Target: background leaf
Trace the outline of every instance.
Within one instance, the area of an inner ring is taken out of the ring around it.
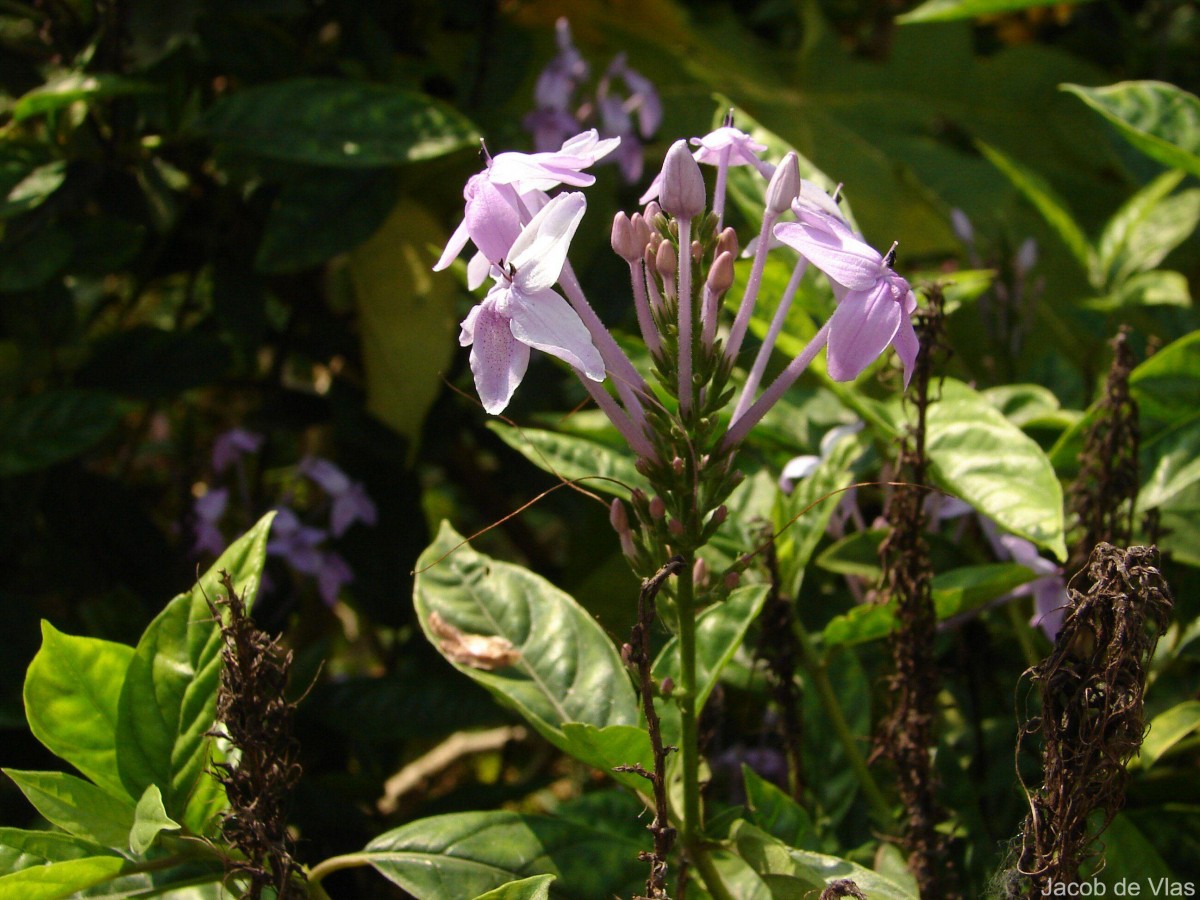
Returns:
[[[7,477],[41,469],[73,457],[89,449],[104,438],[116,425],[119,419],[118,403],[112,395],[100,391],[56,390],[13,401],[0,411],[0,477]]]
[[[77,895],[82,890],[111,879],[119,873],[126,861],[118,857],[105,856],[87,858],[51,863],[0,876],[0,900],[56,900]]]
[[[537,429],[513,427],[496,422],[489,422],[488,427],[510,446],[539,468],[566,480],[584,479],[581,483],[582,487],[628,499],[630,488],[644,484],[644,479],[637,471],[631,456],[591,440]]]
[[[157,785],[149,785],[136,805],[134,821],[128,835],[129,847],[135,854],[142,855],[150,848],[160,833],[165,830],[178,830],[181,826],[167,815],[160,790]]]
[[[555,878],[553,874],[534,876],[509,883],[479,896],[474,900],[549,900],[550,894],[550,886]]]
[[[1031,0],[926,0],[926,2],[908,12],[896,17],[897,23],[904,24],[944,21],[1000,15],[1030,9],[1046,7],[1059,7],[1091,2],[1091,0]]]
[[[65,773],[20,771],[5,769],[5,773],[13,780],[42,816],[48,821],[78,838],[109,848],[120,850],[128,846],[129,833],[136,817],[133,801],[124,797],[115,797],[92,784]]]
[[[400,87],[349,80],[307,77],[274,82],[241,90],[219,101],[207,114],[204,124],[208,137],[244,153],[319,166],[364,168],[402,164],[438,156],[475,144],[479,136],[470,122],[456,110],[426,95]]]
[[[1126,140],[1143,153],[1169,167],[1181,169],[1200,177],[1200,98],[1174,85],[1162,82],[1146,80],[1121,82],[1103,87],[1091,88],[1076,84],[1063,84],[1062,89],[1077,96],[1111,122]]]

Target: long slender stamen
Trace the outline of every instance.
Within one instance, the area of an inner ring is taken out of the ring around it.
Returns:
[[[735,361],[747,329],[760,287],[773,226],[779,215],[766,211],[764,215],[752,268],[743,298],[731,330],[725,353],[728,360]]]
[[[726,191],[726,184],[732,148],[730,145],[721,149],[713,198],[713,211],[717,216],[717,230],[718,234],[723,228],[723,214]]]
[[[736,404],[732,418],[735,422],[751,403],[757,390],[775,345],[776,341],[784,326],[788,312],[808,263],[804,258],[800,258],[779,301],[775,314]]]
[[[787,390],[800,376],[828,341],[829,325],[827,321],[804,349],[775,380],[746,412],[734,419],[721,445],[721,451],[726,452],[735,447],[747,436],[749,432],[779,400]]]
[[[658,458],[653,446],[644,433],[644,419],[639,427],[602,386],[588,378],[582,373],[577,373],[585,389],[632,449],[639,457],[654,461]]]
[[[658,331],[654,326],[646,290],[646,276],[644,270],[644,262],[640,259],[629,262],[629,267],[636,312],[640,329],[648,350],[657,357],[661,352],[661,341]]]

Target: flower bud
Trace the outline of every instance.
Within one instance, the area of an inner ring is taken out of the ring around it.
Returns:
[[[684,471],[684,462],[681,458],[677,456],[671,462],[672,469],[676,475],[682,475]]]
[[[651,229],[645,217],[640,213],[635,213],[630,219],[633,233],[639,253],[644,249],[651,239]]]
[[[656,495],[649,501],[649,509],[651,517],[656,520],[660,520],[664,517],[666,510],[665,504],[660,496]]]
[[[667,529],[670,534],[675,537],[681,537],[684,533],[684,525],[677,519],[670,519],[668,522]]]
[[[718,526],[726,520],[728,513],[726,505],[722,504],[713,512],[710,518],[711,523]]]
[[[629,523],[627,511],[620,499],[614,498],[610,507],[610,523],[615,531],[619,534],[623,534],[629,530]]]
[[[727,250],[717,256],[709,270],[706,285],[710,291],[716,294],[721,294],[728,290],[733,283],[734,275],[733,258]]]
[[[702,173],[684,139],[675,142],[667,152],[662,171],[662,183],[660,193],[660,205],[665,212],[680,219],[692,219],[704,212],[706,201],[705,187]]]
[[[698,264],[702,257],[703,247],[699,240],[693,240],[690,248],[693,261]]]
[[[799,194],[801,182],[796,152],[789,152],[778,165],[769,183],[766,193],[766,211],[777,216],[787,211]]]
[[[675,685],[673,678],[666,676],[662,681],[660,687],[660,693],[663,698],[668,698],[672,695]]]
[[[655,218],[660,215],[662,211],[660,206],[657,201],[651,200],[645,207],[643,215],[644,219],[652,229],[656,227],[654,223]]]
[[[740,573],[734,571],[730,571],[723,577],[723,585],[726,590],[732,590],[736,588],[740,581]]]
[[[739,250],[738,240],[735,230],[730,227],[724,229],[717,237],[715,254],[719,255],[722,252],[728,252],[733,258],[737,258]]]
[[[658,247],[655,264],[660,276],[666,279],[674,280],[678,262],[678,258],[673,244],[664,240]]]
[[[641,248],[637,246],[634,231],[629,218],[624,212],[618,212],[614,218],[611,234],[611,245],[614,252],[628,262],[635,262],[641,257]]]
[[[709,572],[706,562],[702,557],[697,557],[694,563],[692,573],[694,585],[703,586],[707,584]]]

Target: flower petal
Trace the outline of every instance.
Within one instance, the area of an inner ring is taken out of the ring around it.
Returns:
[[[829,376],[836,381],[852,381],[876,358],[884,351],[899,329],[902,317],[900,307],[893,297],[890,284],[881,278],[872,289],[847,293],[829,320],[828,358],[827,363]]]
[[[883,257],[868,245],[854,238],[844,227],[836,228],[832,217],[822,214],[797,210],[797,214],[808,220],[794,223],[789,222],[776,225],[773,231],[776,237],[799,252],[833,281],[853,291],[864,291],[870,289],[880,279]],[[811,223],[818,214],[825,220],[821,228]]]
[[[479,308],[473,323],[473,342],[470,357],[470,364],[479,396],[486,411],[492,415],[503,411],[523,377],[529,361],[529,348],[514,337],[510,329],[508,319],[485,301]]]
[[[577,192],[558,195],[548,202],[526,226],[511,247],[508,262],[516,269],[512,282],[522,293],[531,294],[548,289],[556,282],[563,268],[570,242],[586,210],[586,201],[583,194]]]
[[[462,251],[470,239],[465,218],[458,226],[449,239],[440,258],[434,266],[432,271],[441,271],[447,268]]]
[[[511,331],[514,337],[523,343],[559,358],[581,371],[594,381],[604,381],[605,367],[602,359],[592,342],[590,334],[578,315],[564,299],[551,289],[531,295],[525,295],[517,291],[511,292],[508,309],[511,319]]]
[[[518,213],[509,200],[498,188],[485,180],[478,185],[466,207],[465,224],[473,242],[489,261],[495,263],[508,258],[511,248],[521,231],[521,225]]]

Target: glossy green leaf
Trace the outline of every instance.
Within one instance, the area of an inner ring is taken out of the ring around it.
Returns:
[[[602,628],[572,598],[532,572],[512,564],[496,561],[473,550],[445,521],[436,539],[418,560],[413,600],[426,637],[459,669],[521,715],[549,740],[566,750],[561,724],[580,721],[601,728],[608,725],[634,725],[638,720],[638,707],[632,684],[616,650]],[[475,640],[485,641],[482,651],[512,649],[511,664],[485,668],[492,663],[470,647]],[[435,612],[443,624],[430,623]]]
[[[0,243],[0,293],[29,291],[40,287],[62,271],[70,259],[73,251],[73,244],[70,234],[62,227],[54,224],[35,230],[20,238]]]
[[[181,826],[167,815],[160,790],[156,784],[148,786],[137,804],[133,823],[128,835],[130,851],[141,856],[149,849],[162,831],[166,830],[170,831],[179,830]]]
[[[125,860],[111,856],[100,856],[50,863],[46,865],[27,868],[0,877],[0,900],[56,900],[74,896],[88,888],[111,879],[120,873],[125,864]]]
[[[1118,285],[1134,272],[1152,270],[1178,242],[1172,243],[1163,250],[1154,243],[1153,234],[1162,228],[1153,221],[1156,217],[1161,222],[1165,215],[1156,211],[1183,179],[1185,173],[1175,170],[1164,173],[1134,194],[1107,222],[1096,245],[1096,270],[1089,275],[1094,287],[1101,288]],[[1179,218],[1178,214],[1165,216],[1169,223]],[[1180,237],[1180,241],[1187,237],[1186,233]],[[1151,254],[1148,258],[1142,254]]]
[[[358,856],[419,900],[434,900],[451,896],[472,897],[516,880],[540,874],[557,875],[550,889],[551,897],[587,899],[630,895],[645,883],[646,867],[636,856],[645,844],[566,820],[497,811],[443,815],[416,821],[374,838]]]
[[[333,78],[298,78],[254,86],[229,95],[216,103],[203,122],[209,138],[244,153],[319,166],[362,168],[398,165],[439,156],[474,144],[479,137],[471,123],[451,107],[426,95],[396,86]]]
[[[379,227],[395,204],[397,189],[395,171],[385,169],[320,171],[307,178],[285,185],[272,207],[255,261],[255,269],[265,273],[287,273],[315,267],[367,240]]]
[[[1163,505],[1200,480],[1200,409],[1192,416],[1167,427],[1143,440],[1139,456],[1139,466],[1143,482],[1138,499],[1139,507],[1146,509]]]
[[[1192,699],[1180,703],[1154,717],[1142,744],[1140,754],[1140,764],[1148,769],[1180,740],[1200,727],[1200,701]]]
[[[1092,271],[1094,251],[1082,229],[1077,223],[1064,200],[1058,196],[1041,175],[1010,158],[995,147],[980,143],[979,148],[985,157],[995,165],[1038,211],[1065,244],[1084,271]]]
[[[1187,896],[1186,892],[1179,892],[1184,884],[1164,860],[1155,844],[1138,825],[1127,811],[1116,815],[1103,834],[1104,847],[1103,866],[1095,874],[1093,883],[1102,884],[1110,889],[1106,896],[1118,896],[1113,889],[1119,883],[1151,886],[1164,880],[1168,889],[1161,892],[1143,889],[1139,897],[1169,896]],[[1169,887],[1172,883],[1178,887],[1173,894]]]
[[[134,821],[134,804],[129,798],[116,797],[88,782],[65,773],[21,771],[5,769],[5,773],[15,782],[30,802],[46,820],[78,838],[109,848],[121,849],[127,846],[129,833]]]
[[[794,847],[815,839],[813,822],[807,811],[778,787],[760,776],[749,766],[743,763],[742,772],[747,804],[754,824],[765,832],[786,844]]]
[[[224,593],[219,574],[227,570],[248,608],[256,595],[265,558],[265,548],[273,513],[269,513],[232,544],[188,593],[176,596],[146,629],[131,660],[119,704],[117,760],[122,781],[131,796],[140,797],[151,784],[160,786],[166,813],[197,833],[203,832],[211,798],[202,790],[196,803],[191,802],[199,779],[212,777],[203,772],[210,761],[211,730],[216,718],[216,694],[220,672],[221,634],[205,597],[215,600]]]
[[[934,485],[960,498],[1005,529],[1051,551],[1062,561],[1066,556],[1062,489],[1049,460],[1040,447],[975,391],[960,382],[948,378],[943,382],[941,400],[931,405],[927,417],[926,452],[930,460],[929,473]]]
[[[561,728],[563,739],[562,749],[575,758],[607,774],[615,780],[633,790],[645,792],[649,790],[649,781],[636,773],[614,771],[615,767],[640,764],[645,771],[653,771],[653,752],[649,736],[644,726],[620,725],[610,725],[600,728],[589,724],[576,722],[563,724]]]
[[[1184,170],[1200,177],[1200,98],[1172,84],[1150,80],[1122,82],[1094,89],[1076,84],[1063,84],[1062,89],[1077,96],[1111,122],[1128,142],[1142,152],[1167,166]]]
[[[57,831],[34,831],[0,826],[0,872],[13,872],[36,865],[106,855],[106,848],[96,843]]]
[[[89,449],[104,438],[119,423],[120,411],[116,398],[105,392],[69,389],[49,391],[30,397],[19,399],[0,409],[0,477],[8,477],[42,469],[71,458]]]
[[[74,766],[110,795],[120,797],[126,794],[118,771],[117,742],[119,697],[134,650],[125,645],[93,638],[76,637],[64,634],[42,622],[42,646],[29,666],[24,687],[24,701],[31,732],[53,753]]]
[[[795,900],[801,900],[802,895],[773,890],[764,876],[755,871],[753,864],[738,853],[719,848],[710,851],[710,859],[727,891],[739,900]],[[813,885],[803,885],[800,887],[812,889]],[[703,897],[712,897],[710,892]]]
[[[926,2],[908,12],[896,17],[896,21],[901,24],[911,24],[969,19],[1018,12],[1026,9],[1087,3],[1092,0],[1019,0],[926,0]]]
[[[1031,569],[1015,563],[996,563],[961,568],[936,574],[932,580],[931,589],[937,619],[941,620],[987,603],[1038,577]],[[828,645],[850,645],[885,637],[894,629],[896,603],[890,602],[886,604],[865,604],[854,607],[847,613],[835,617],[825,626],[824,639]]]
[[[872,900],[918,900],[917,895],[905,887],[880,874],[850,861],[820,853],[788,847],[778,840],[747,822],[742,821],[735,824],[730,836],[739,855],[746,860],[762,875],[775,874],[788,876],[809,883],[819,890],[834,880],[851,879]]]
[[[110,74],[96,74],[80,72],[70,72],[28,92],[18,99],[12,109],[13,118],[19,120],[61,109],[79,101],[90,101],[103,98],[152,92],[155,88],[148,83]]]
[[[644,484],[645,480],[637,471],[631,456],[590,440],[543,430],[515,427],[490,421],[487,426],[510,446],[539,468],[565,480],[580,480],[580,486],[586,489],[599,491],[628,499],[631,488]]]
[[[66,176],[66,162],[62,160],[53,160],[35,168],[10,187],[0,201],[0,219],[13,217],[37,208],[62,185]],[[7,168],[0,164],[0,192],[4,188],[3,168]]]
[[[1035,384],[1011,384],[997,386],[981,391],[981,395],[1015,425],[1022,428],[1029,422],[1057,412],[1060,408],[1059,400],[1054,393],[1044,386]]]
[[[704,610],[697,619],[695,631],[696,656],[697,714],[701,710],[719,679],[721,672],[741,646],[747,631],[760,612],[769,592],[769,585],[758,584],[740,587],[731,592],[728,598]],[[680,667],[678,637],[673,637],[662,649],[655,660],[652,671],[654,679],[660,683],[668,677],[679,685]]]
[[[474,900],[550,900],[550,886],[556,876],[552,874],[538,875],[512,882],[478,896]]]

